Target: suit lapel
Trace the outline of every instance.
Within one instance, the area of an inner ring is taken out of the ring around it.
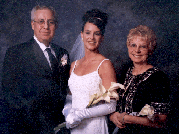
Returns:
[[[65,66],[62,66],[61,63],[61,59],[64,53],[57,47],[59,46],[57,46],[53,44],[52,43],[51,47],[54,51],[58,60],[59,73],[63,73],[65,68]]]
[[[51,44],[51,47],[54,51],[56,55],[57,60],[59,57],[58,58],[59,54],[57,47],[53,44]]]
[[[47,60],[45,56],[44,55],[43,51],[42,50],[34,39],[33,40],[33,44],[32,42],[33,48],[33,49],[37,63],[37,65],[38,63],[40,67],[48,71],[49,72],[51,72],[51,69]]]
[[[51,44],[51,47],[54,51],[56,55],[56,59],[57,57],[59,67],[60,67],[59,63],[60,63],[59,59],[60,61],[59,57],[60,59],[60,50],[53,44]]]

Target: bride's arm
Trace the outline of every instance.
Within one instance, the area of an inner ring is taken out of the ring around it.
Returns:
[[[77,109],[72,109],[68,115],[66,119],[66,127],[69,128],[73,128],[80,124],[83,119],[88,118],[97,117],[107,115],[115,111],[116,109],[116,100],[111,98],[110,103],[103,103],[101,102],[90,108],[86,108],[81,110]]]
[[[99,69],[99,74],[102,80],[102,85],[106,88],[104,89],[109,89],[111,85],[111,82],[116,82],[116,76],[114,68],[110,60],[107,60],[103,62]]]
[[[63,110],[62,111],[62,112],[65,117],[66,118],[72,108],[72,95],[69,89],[68,95],[67,93],[66,99]],[[71,63],[71,65],[69,73],[70,75],[68,76],[70,76],[75,64],[75,61]]]

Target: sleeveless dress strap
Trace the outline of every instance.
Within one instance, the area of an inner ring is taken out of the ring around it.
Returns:
[[[74,72],[75,67],[78,60],[76,60],[72,71],[71,73]]]
[[[97,69],[98,72],[99,68],[101,65],[105,60],[110,60],[108,59],[104,59],[99,65]]]

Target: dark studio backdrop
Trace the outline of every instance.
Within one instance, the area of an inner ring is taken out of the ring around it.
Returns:
[[[1,81],[2,67],[3,61],[6,50],[10,46],[25,42],[30,39],[33,35],[33,31],[30,23],[31,21],[30,12],[34,6],[38,4],[42,5],[49,5],[53,6],[56,10],[58,15],[58,20],[59,22],[53,42],[68,50],[69,54],[75,41],[81,30],[82,23],[81,19],[83,15],[87,10],[91,10],[93,8],[97,8],[109,14],[109,20],[106,28],[105,39],[103,43],[100,48],[100,52],[112,61],[116,70],[120,73],[121,66],[129,60],[126,45],[126,38],[128,33],[130,29],[140,24],[149,26],[154,30],[157,36],[158,40],[158,45],[153,55],[150,59],[151,64],[158,67],[165,72],[168,76],[170,80],[171,86],[171,95],[170,93],[172,109],[170,119],[170,133],[178,132],[179,120],[179,4],[178,0],[43,0],[39,1],[33,0],[0,0],[0,79]]]

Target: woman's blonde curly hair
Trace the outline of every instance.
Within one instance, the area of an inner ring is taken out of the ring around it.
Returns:
[[[152,52],[153,54],[155,47],[156,49],[156,36],[153,30],[148,27],[144,25],[141,25],[137,26],[137,27],[130,30],[128,35],[127,38],[127,46],[129,45],[131,40],[136,36],[140,36],[141,37],[147,42],[148,48],[148,54],[151,55],[152,55]]]

